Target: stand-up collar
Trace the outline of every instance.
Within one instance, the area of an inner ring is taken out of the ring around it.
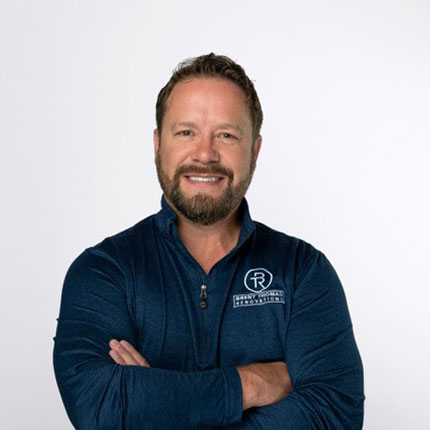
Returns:
[[[177,229],[177,215],[165,199],[164,195],[163,193],[161,200],[161,209],[155,216],[157,226],[161,233],[171,238],[172,229]],[[255,224],[250,216],[248,204],[244,197],[239,207],[239,216],[241,220],[241,228],[236,248],[241,245],[251,234],[255,228]]]

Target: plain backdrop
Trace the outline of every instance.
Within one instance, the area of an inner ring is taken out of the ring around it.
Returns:
[[[64,275],[74,258],[86,248],[158,211],[161,197],[153,161],[152,133],[155,125],[155,98],[177,64],[186,58],[212,52],[228,55],[242,65],[254,81],[264,109],[263,145],[254,179],[247,196],[253,218],[311,243],[327,255],[343,282],[365,371],[366,401],[365,429],[428,429],[429,382],[429,272],[430,40],[430,3],[426,0],[389,0],[215,1],[26,0],[0,1],[0,93],[1,281],[0,429],[71,429],[57,389],[52,366],[52,351]]]

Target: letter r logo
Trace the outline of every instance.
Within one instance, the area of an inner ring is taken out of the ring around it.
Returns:
[[[263,268],[258,268],[256,269],[252,269],[247,272],[244,279],[244,284],[247,289],[255,293],[259,293],[263,291],[269,287],[273,279],[273,275],[267,270]]]

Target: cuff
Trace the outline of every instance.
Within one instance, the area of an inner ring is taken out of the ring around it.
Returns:
[[[243,402],[242,404],[243,399],[242,386],[240,378],[239,373],[236,368],[224,368],[223,372],[226,390],[226,417],[228,421],[226,424],[234,424],[240,422],[242,418]]]

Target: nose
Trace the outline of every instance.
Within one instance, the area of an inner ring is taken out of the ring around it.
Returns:
[[[192,158],[194,162],[199,162],[203,164],[208,164],[218,162],[220,161],[218,152],[213,138],[209,136],[200,136],[200,138],[195,142],[195,146],[192,153]]]

